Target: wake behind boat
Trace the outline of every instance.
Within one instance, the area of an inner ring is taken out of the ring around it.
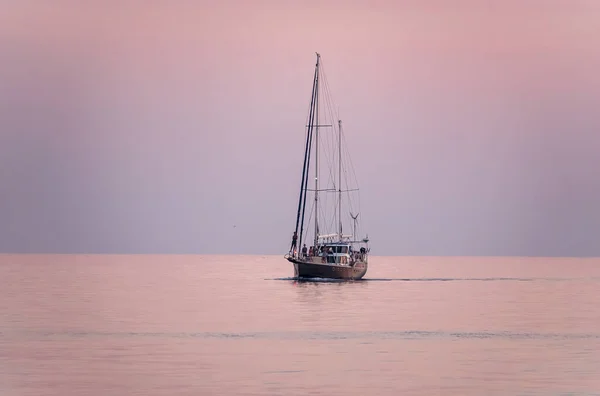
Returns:
[[[368,270],[369,238],[356,239],[360,206],[352,203],[352,193],[358,193],[358,187],[351,188],[348,179],[352,176],[356,179],[352,167],[352,155],[344,150],[341,119],[333,122],[332,100],[322,67],[321,56],[317,53],[306,136],[303,167],[295,229],[290,250],[284,257],[294,265],[294,277],[307,278],[355,279],[361,279]],[[353,228],[352,234],[343,234],[343,219],[352,220]],[[308,195],[312,195],[306,228],[306,236],[304,226]],[[314,188],[307,188],[310,171],[314,172]],[[313,231],[310,240],[307,232],[310,227]],[[320,181],[323,177],[327,182],[324,187]],[[311,247],[307,247],[305,241],[312,241]],[[325,159],[325,172],[323,166],[319,161]],[[342,210],[344,200],[347,212]],[[321,96],[326,97],[321,104]],[[333,199],[328,199],[332,196],[331,192],[335,194]],[[355,156],[361,152],[354,151]],[[314,171],[310,165],[314,163]]]

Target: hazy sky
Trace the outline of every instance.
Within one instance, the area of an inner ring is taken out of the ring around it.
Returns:
[[[347,143],[363,152],[353,160],[361,190],[362,228],[370,235],[373,255],[600,255],[600,0],[399,1],[190,1],[146,2],[72,1],[41,2],[24,0],[1,2],[0,17],[0,252],[168,253],[286,253],[294,227],[303,153],[304,127],[308,109],[316,50],[322,54],[329,84],[344,121]]]

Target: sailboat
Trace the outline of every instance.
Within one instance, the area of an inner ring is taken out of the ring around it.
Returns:
[[[350,187],[349,178],[356,177],[352,167],[352,156],[360,155],[361,151],[355,148],[351,153],[345,149],[341,120],[333,114],[333,102],[323,67],[320,54],[316,53],[316,63],[314,73],[310,106],[306,128],[306,139],[304,147],[304,157],[298,202],[295,228],[289,252],[283,256],[293,265],[295,278],[322,278],[355,280],[363,278],[368,268],[368,257],[370,252],[368,235],[361,239],[356,237],[360,207],[360,202],[356,205],[352,199],[353,194],[358,192],[358,183]],[[352,222],[352,234],[343,234],[345,219]],[[310,173],[314,174],[314,185],[309,185]]]

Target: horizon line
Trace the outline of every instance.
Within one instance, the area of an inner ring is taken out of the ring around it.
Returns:
[[[84,252],[46,253],[42,252],[36,253],[4,252],[0,252],[0,256],[260,256],[279,256],[284,257],[284,254],[234,253],[82,253]],[[413,258],[533,258],[556,259],[564,258],[591,259],[600,259],[600,256],[590,256],[586,255],[580,256],[575,255],[563,256],[556,255],[552,256],[536,255],[413,255],[386,255],[382,254],[374,255],[370,254],[369,257],[390,257]]]

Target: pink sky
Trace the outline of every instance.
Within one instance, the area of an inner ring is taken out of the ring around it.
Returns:
[[[25,1],[0,6],[0,50],[4,57],[0,80],[0,160],[4,199],[0,213],[11,224],[1,236],[0,251],[71,251],[259,252],[276,253],[285,250],[293,227],[302,156],[303,126],[308,108],[315,51],[320,51],[350,146],[360,147],[364,154],[353,159],[362,191],[363,225],[381,254],[495,254],[600,255],[592,236],[600,231],[600,180],[594,176],[600,144],[600,42],[600,2],[591,1],[462,1],[344,2],[238,1],[137,3],[61,2],[51,5]]]

